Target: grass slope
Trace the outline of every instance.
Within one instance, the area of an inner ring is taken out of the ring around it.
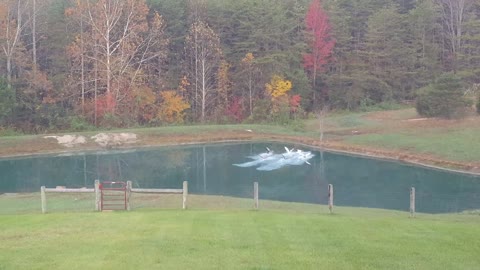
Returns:
[[[311,213],[271,210],[254,211],[192,210],[186,211],[174,210],[101,213],[59,213],[43,215],[0,215],[0,269],[428,269],[478,269],[480,262],[478,241],[480,237],[479,217],[474,215],[447,215],[443,216],[423,215],[415,219],[406,218],[407,213],[367,209],[337,208],[339,214]]]
[[[460,130],[454,130],[447,132],[440,130],[437,132],[409,132],[385,134],[370,134],[357,136],[349,138],[348,142],[355,144],[380,147],[399,150],[408,150],[415,153],[430,154],[456,161],[463,161],[468,162],[480,160],[480,141],[478,138],[480,128],[467,128]]]

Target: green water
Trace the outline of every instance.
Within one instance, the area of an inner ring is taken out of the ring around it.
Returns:
[[[460,212],[465,210],[480,209],[480,177],[435,170],[392,162],[330,153],[313,151],[315,157],[310,160],[311,165],[289,166],[272,171],[257,171],[256,167],[242,168],[231,165],[248,161],[247,156],[264,152],[267,146],[279,153],[284,152],[283,145],[267,143],[243,143],[169,147],[123,151],[115,151],[55,156],[34,157],[14,159],[0,159],[0,193],[16,193],[38,191],[43,184],[48,187],[65,186],[72,188],[92,187],[95,179],[103,181],[116,180],[133,181],[133,187],[152,188],[181,188],[183,180],[189,181],[189,192],[196,194],[220,195],[252,198],[253,182],[258,180],[260,187],[260,199],[327,204],[327,184],[333,184],[335,192],[335,204],[341,206],[368,207],[401,210],[409,210],[409,188],[415,186],[417,193],[417,211],[428,213]],[[298,147],[304,150],[309,150],[304,147]]]

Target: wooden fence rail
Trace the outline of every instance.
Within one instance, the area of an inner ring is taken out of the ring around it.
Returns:
[[[183,189],[146,189],[136,188],[132,188],[131,191],[133,193],[138,193],[155,194],[157,193],[162,194],[181,194],[183,193]]]
[[[95,189],[84,189],[86,188],[78,189],[66,189],[68,188],[63,189],[57,188],[45,188],[45,192],[54,193],[91,193],[95,192]]]

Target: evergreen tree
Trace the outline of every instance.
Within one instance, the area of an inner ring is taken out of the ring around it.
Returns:
[[[8,117],[10,117],[12,113],[12,111],[15,105],[15,101],[14,92],[10,87],[8,87],[7,81],[3,78],[0,77],[0,125],[6,124]]]
[[[430,117],[439,117],[450,118],[462,115],[462,110],[470,106],[471,104],[464,96],[463,88],[461,80],[459,77],[451,73],[447,73],[442,75],[433,83],[419,91],[416,103],[416,108],[418,113],[423,116]]]

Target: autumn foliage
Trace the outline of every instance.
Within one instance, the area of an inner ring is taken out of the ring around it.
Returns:
[[[186,102],[185,102],[183,98],[176,93],[176,91],[164,91],[160,93],[162,101],[161,106],[158,112],[157,117],[161,122],[170,123],[183,123],[185,115],[185,110],[189,109],[190,105]]]
[[[307,31],[311,34],[309,44],[311,52],[304,55],[304,65],[306,69],[311,70],[315,72],[323,70],[326,64],[332,60],[331,57],[332,52],[335,45],[335,41],[331,35],[331,25],[330,27],[328,16],[321,6],[320,0],[313,0],[307,12],[305,22]]]
[[[141,86],[131,91],[133,101],[129,103],[133,106],[132,114],[136,117],[138,122],[145,123],[149,123],[156,118],[157,110],[157,94],[149,87],[145,86]]]
[[[240,122],[244,120],[245,118],[243,111],[244,113],[243,103],[243,99],[240,97],[234,97],[231,101],[228,108],[227,107],[226,115],[232,118],[237,122]]]
[[[317,103],[317,78],[319,73],[324,71],[326,65],[333,60],[331,56],[335,45],[335,40],[331,35],[331,25],[330,27],[328,16],[321,6],[320,0],[313,0],[310,5],[305,20],[307,33],[309,34],[307,43],[309,46],[310,52],[304,55],[304,68],[311,73],[310,74],[312,81],[313,95],[312,100],[315,106]]]
[[[451,71],[459,75],[466,88],[471,89],[480,82],[479,62],[480,56],[480,0],[398,0],[390,1],[368,0],[264,0],[260,1],[152,0],[0,0],[0,98],[0,125],[29,133],[68,129],[76,124],[71,119],[87,120],[91,126],[130,127],[188,121],[193,123],[220,123],[248,121],[285,123],[297,116],[306,116],[325,107],[352,110],[383,103],[388,104],[409,102],[418,97],[416,93],[444,73]],[[436,93],[423,99],[438,98]]]
[[[292,89],[292,85],[291,81],[287,80],[282,77],[278,75],[273,75],[270,82],[266,84],[266,91],[271,98],[272,103],[271,104],[271,113],[273,118],[278,120],[279,119],[284,119],[280,121],[286,122],[285,120],[289,111],[289,97],[288,92]]]
[[[290,109],[291,113],[296,113],[300,107],[301,101],[301,96],[297,94],[290,97],[289,106],[290,104]]]
[[[267,93],[271,96],[272,100],[274,100],[286,95],[292,89],[292,85],[291,81],[287,80],[286,80],[282,77],[278,75],[274,75],[271,80],[270,82],[265,85]]]
[[[108,92],[103,95],[97,98],[96,103],[97,116],[100,118],[104,116],[108,113],[111,112],[116,104],[115,99],[111,92]]]

